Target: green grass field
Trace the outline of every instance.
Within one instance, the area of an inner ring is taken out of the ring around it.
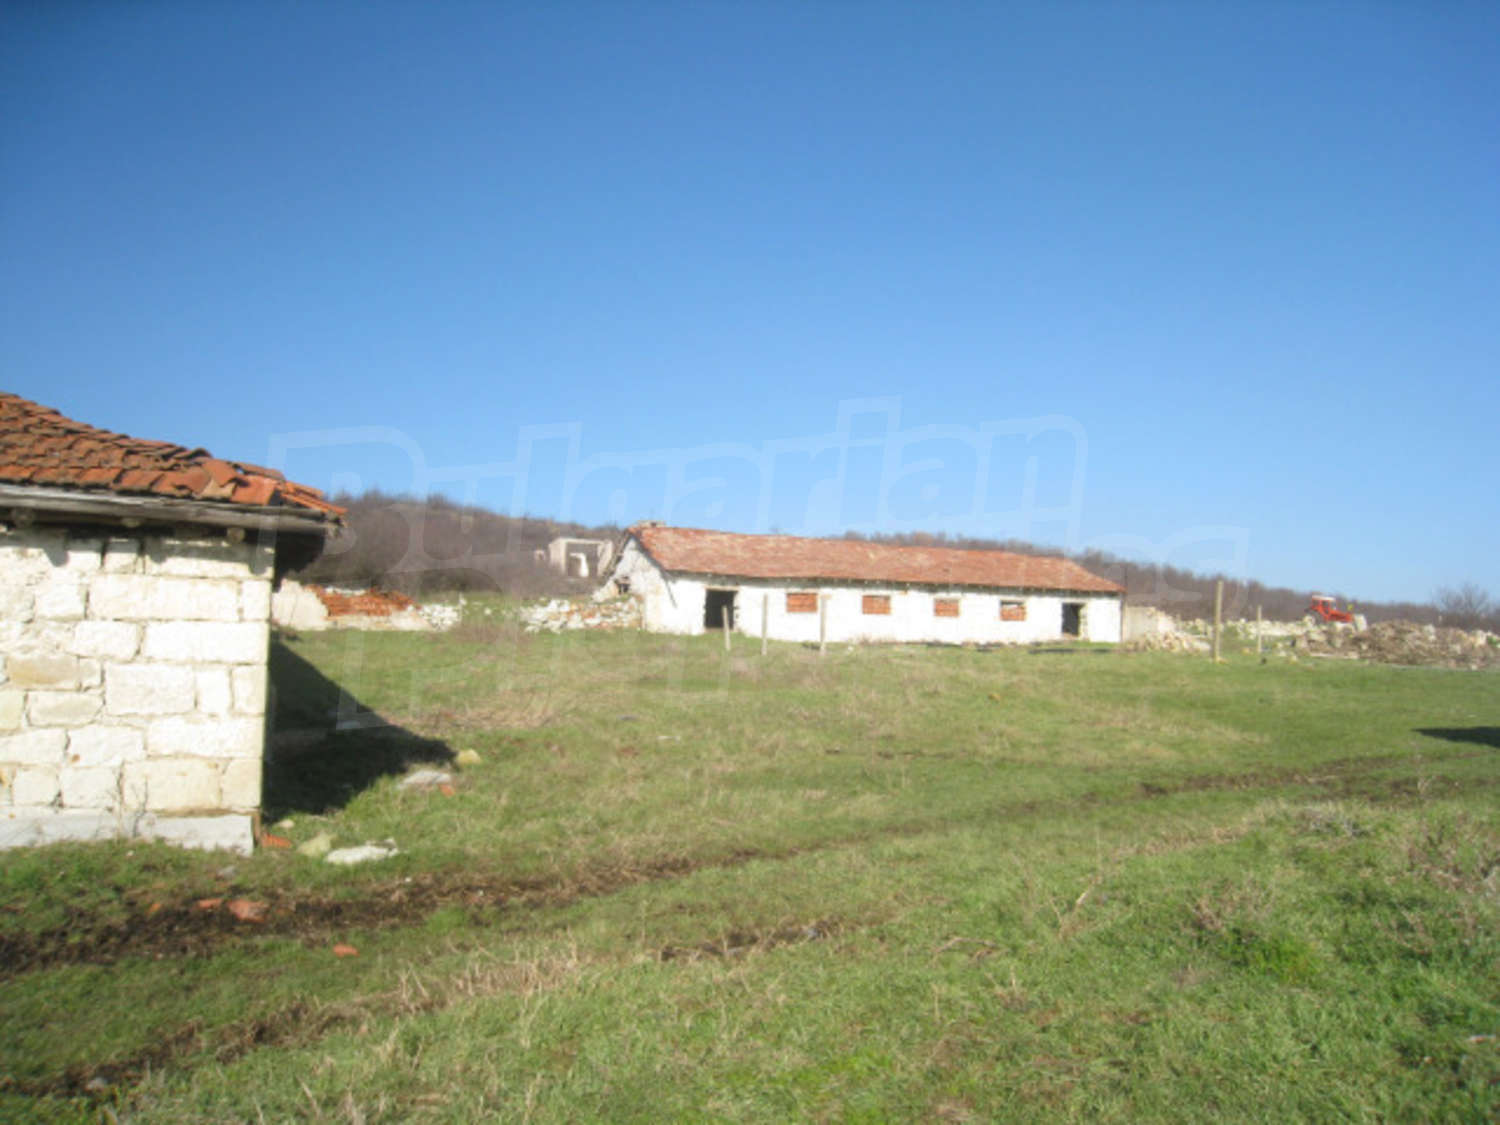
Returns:
[[[274,655],[280,726],[306,731],[269,771],[267,826],[298,844],[326,832],[338,846],[391,839],[400,855],[349,869],[277,848],[245,860],[145,846],[58,847],[0,858],[0,1118],[96,1121],[850,1120],[1494,1120],[1500,1105],[1500,674],[1338,662],[1195,658],[1110,652],[772,646],[633,634],[528,636],[499,624],[442,635],[325,634],[280,642]],[[443,763],[463,749],[478,752],[448,792],[399,789],[400,770]],[[197,902],[239,896],[267,904],[258,924]],[[350,729],[324,734],[337,711]]]

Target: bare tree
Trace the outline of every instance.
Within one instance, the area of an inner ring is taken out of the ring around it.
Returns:
[[[1434,594],[1434,602],[1441,614],[1444,624],[1465,628],[1474,628],[1491,623],[1496,616],[1500,616],[1500,608],[1486,592],[1473,582],[1466,582],[1455,588],[1442,587]]]

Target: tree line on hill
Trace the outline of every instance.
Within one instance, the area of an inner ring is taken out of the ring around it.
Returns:
[[[556,537],[618,538],[621,528],[593,527],[541,518],[505,516],[479,507],[459,505],[437,495],[421,500],[370,490],[356,496],[342,494],[332,499],[347,510],[344,528],[330,539],[322,554],[295,576],[301,581],[326,585],[393,590],[415,596],[441,591],[496,590],[524,598],[584,593],[594,588],[593,580],[566,577],[535,557]]]
[[[341,495],[334,500],[348,510],[345,529],[331,540],[322,555],[296,576],[301,580],[334,586],[377,587],[419,596],[440,591],[493,590],[524,598],[585,593],[597,585],[594,579],[567,577],[537,557],[556,536],[619,540],[624,530],[614,525],[592,526],[528,516],[512,517],[434,496],[420,500],[371,490],[357,496]],[[1126,559],[1104,551],[1086,550],[1068,556],[1090,571],[1124,586],[1128,604],[1154,605],[1181,619],[1212,617],[1215,583],[1223,578],[1225,617],[1253,617],[1258,605],[1267,620],[1294,620],[1306,613],[1310,593],[1217,574],[1203,574],[1172,566]],[[1431,603],[1363,602],[1336,588],[1316,591],[1334,596],[1342,609],[1350,603],[1371,622],[1394,619],[1500,631],[1500,606],[1476,585],[1437,590]],[[1016,540],[997,540],[926,533],[863,535],[851,532],[845,537],[895,545],[943,546],[964,549],[1001,549],[1031,554],[1064,554]]]

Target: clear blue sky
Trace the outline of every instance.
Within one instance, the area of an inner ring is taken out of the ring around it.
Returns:
[[[0,385],[87,422],[267,464],[322,488],[433,489],[499,508],[590,521],[652,517],[743,531],[942,530],[1086,546],[1368,598],[1426,600],[1437,586],[1473,580],[1500,596],[1500,378],[1500,9],[1492,4],[766,4],[6,4],[0,17]]]

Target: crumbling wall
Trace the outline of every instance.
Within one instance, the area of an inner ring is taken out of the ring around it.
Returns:
[[[217,539],[183,540],[154,535],[101,539],[37,529],[0,534],[0,847],[116,836],[159,838],[194,846],[251,850],[254,818],[260,803],[267,686],[267,656],[273,558],[269,548]]]
[[[393,591],[303,585],[291,579],[283,579],[272,598],[271,622],[279,627],[300,631],[318,631],[328,629],[356,629],[410,631],[442,630],[453,627],[461,620],[463,599],[460,594],[457,605],[442,603],[419,604],[406,595]]]
[[[1388,621],[1366,626],[1358,614],[1354,623],[1326,623],[1310,616],[1296,621],[1227,620],[1222,623],[1224,645],[1235,648],[1255,646],[1258,634],[1264,653],[1294,658],[1302,656],[1373,661],[1382,663],[1477,668],[1500,665],[1500,636],[1481,630],[1466,631],[1404,621]],[[1211,651],[1212,623],[1201,619],[1180,622],[1157,610],[1160,627],[1140,631],[1126,642],[1129,650],[1204,653]]]

